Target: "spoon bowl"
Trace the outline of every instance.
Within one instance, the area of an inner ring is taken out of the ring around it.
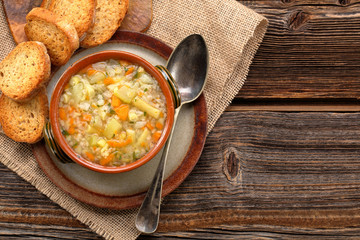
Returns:
[[[160,66],[158,66],[159,71],[164,71],[168,70],[175,80],[177,87],[176,87],[180,95],[180,99],[174,99],[174,102],[177,102],[174,117],[174,121],[171,132],[167,141],[153,180],[138,213],[135,223],[138,230],[145,233],[152,233],[156,231],[158,225],[160,213],[160,207],[162,188],[162,184],[164,176],[164,170],[170,146],[178,115],[183,104],[189,103],[197,99],[203,91],[206,81],[209,63],[208,50],[205,41],[201,35],[193,34],[182,40],[172,53],[167,63],[166,69]]]
[[[207,75],[208,59],[208,52],[206,44],[204,39],[199,35],[195,34],[189,36],[183,40],[173,52],[169,58],[167,65],[167,69],[168,69],[175,80],[181,97],[181,104],[185,104],[193,101],[199,97],[203,90],[205,83]]]

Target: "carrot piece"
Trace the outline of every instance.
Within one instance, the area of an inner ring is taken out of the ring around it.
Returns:
[[[75,127],[74,126],[70,126],[68,130],[68,132],[71,136],[72,135],[75,133]]]
[[[117,114],[119,118],[119,119],[124,121],[126,120],[128,115],[129,109],[130,108],[129,105],[125,104],[124,104],[114,109]]]
[[[164,117],[164,113],[162,112],[160,112],[160,117],[163,118]]]
[[[154,142],[156,142],[160,139],[161,133],[162,132],[159,131],[155,132],[152,136]]]
[[[127,144],[131,144],[133,140],[132,138],[128,138],[126,141]]]
[[[93,162],[95,160],[95,156],[91,153],[89,152],[85,152],[86,155],[89,160]]]
[[[90,114],[83,114],[82,117],[83,120],[86,121],[91,121],[92,117]]]
[[[91,68],[89,69],[88,69],[86,73],[87,73],[88,76],[90,76],[94,75],[97,71],[95,69]]]
[[[121,101],[119,98],[114,95],[112,95],[111,102],[111,106],[114,108],[116,108],[120,106],[122,102]]]
[[[157,129],[162,130],[163,128],[163,124],[159,122],[157,122],[155,126]]]
[[[145,94],[143,92],[139,92],[138,95],[140,97],[141,97]]]
[[[70,106],[68,112],[71,113],[77,110],[75,108],[71,106],[71,108]]]
[[[106,142],[110,145],[109,146],[113,147],[117,147],[118,148],[123,147],[127,145],[132,143],[132,139],[130,138],[129,138],[125,141],[113,140],[109,140]]]
[[[150,130],[154,129],[154,128],[150,122],[149,121],[146,125],[146,127]]]
[[[110,77],[108,77],[104,79],[104,83],[105,85],[109,85],[115,83],[114,79]]]
[[[73,125],[75,119],[74,118],[70,118],[69,122],[71,126],[72,125]]]
[[[59,116],[61,120],[66,120],[67,119],[67,115],[65,109],[63,108],[59,108]]]
[[[107,157],[100,160],[100,164],[102,165],[106,165],[112,161],[114,157],[114,154],[113,153],[107,156]]]
[[[125,75],[129,75],[129,74],[133,73],[133,72],[135,68],[134,67],[130,67],[126,72]]]

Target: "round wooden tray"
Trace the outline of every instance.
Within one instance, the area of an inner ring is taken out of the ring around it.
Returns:
[[[115,209],[125,209],[140,206],[151,181],[161,155],[162,150],[157,156],[142,167],[126,173],[110,174],[105,174],[91,171],[75,163],[65,164],[58,161],[54,156],[50,156],[47,151],[43,141],[32,146],[33,151],[39,165],[52,182],[71,196],[78,200],[91,205],[99,207]],[[167,164],[165,173],[166,179],[163,186],[163,196],[166,196],[180,185],[190,173],[196,164],[200,156],[204,146],[207,128],[207,115],[205,98],[202,94],[198,100],[181,110],[177,126],[174,135],[174,140],[170,149],[169,160]],[[154,64],[165,64],[172,51],[172,49],[164,43],[147,35],[135,32],[119,31],[113,38],[113,40],[99,47],[85,50],[81,50],[70,60],[68,64],[58,69],[53,75],[52,79],[49,84],[48,90],[49,98],[58,78],[65,69],[73,62],[89,53],[106,49],[117,49],[132,52],[137,54]]]

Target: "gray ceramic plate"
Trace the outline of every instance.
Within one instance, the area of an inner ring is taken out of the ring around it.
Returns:
[[[74,163],[62,163],[56,159],[56,157],[48,153],[43,142],[33,145],[33,151],[40,166],[52,181],[59,187],[73,197],[83,202],[99,207],[118,209],[124,209],[139,206],[142,201],[153,177],[159,161],[162,151],[153,159],[139,168],[128,172],[115,174],[106,174],[92,171]],[[163,189],[163,196],[168,194],[181,184],[191,171],[197,162],[201,154],[205,142],[207,119],[206,104],[203,94],[194,104],[184,105],[179,116],[166,167],[165,174],[165,179]],[[119,50],[133,53],[142,57],[154,65],[165,65],[172,49],[162,42],[147,35],[133,32],[117,32],[112,41],[97,47],[80,51],[75,54],[66,65],[58,69],[53,75],[47,89],[49,100],[57,81],[66,68],[79,59],[91,53],[104,50]]]

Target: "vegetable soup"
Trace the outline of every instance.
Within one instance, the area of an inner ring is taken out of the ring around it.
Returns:
[[[88,66],[72,76],[60,98],[59,107],[59,114],[61,131],[69,145],[80,155],[89,161],[105,166],[121,166],[133,162],[142,157],[155,146],[162,133],[166,117],[166,107],[165,98],[157,81],[139,65],[120,60],[111,59],[106,61],[98,62]]]

